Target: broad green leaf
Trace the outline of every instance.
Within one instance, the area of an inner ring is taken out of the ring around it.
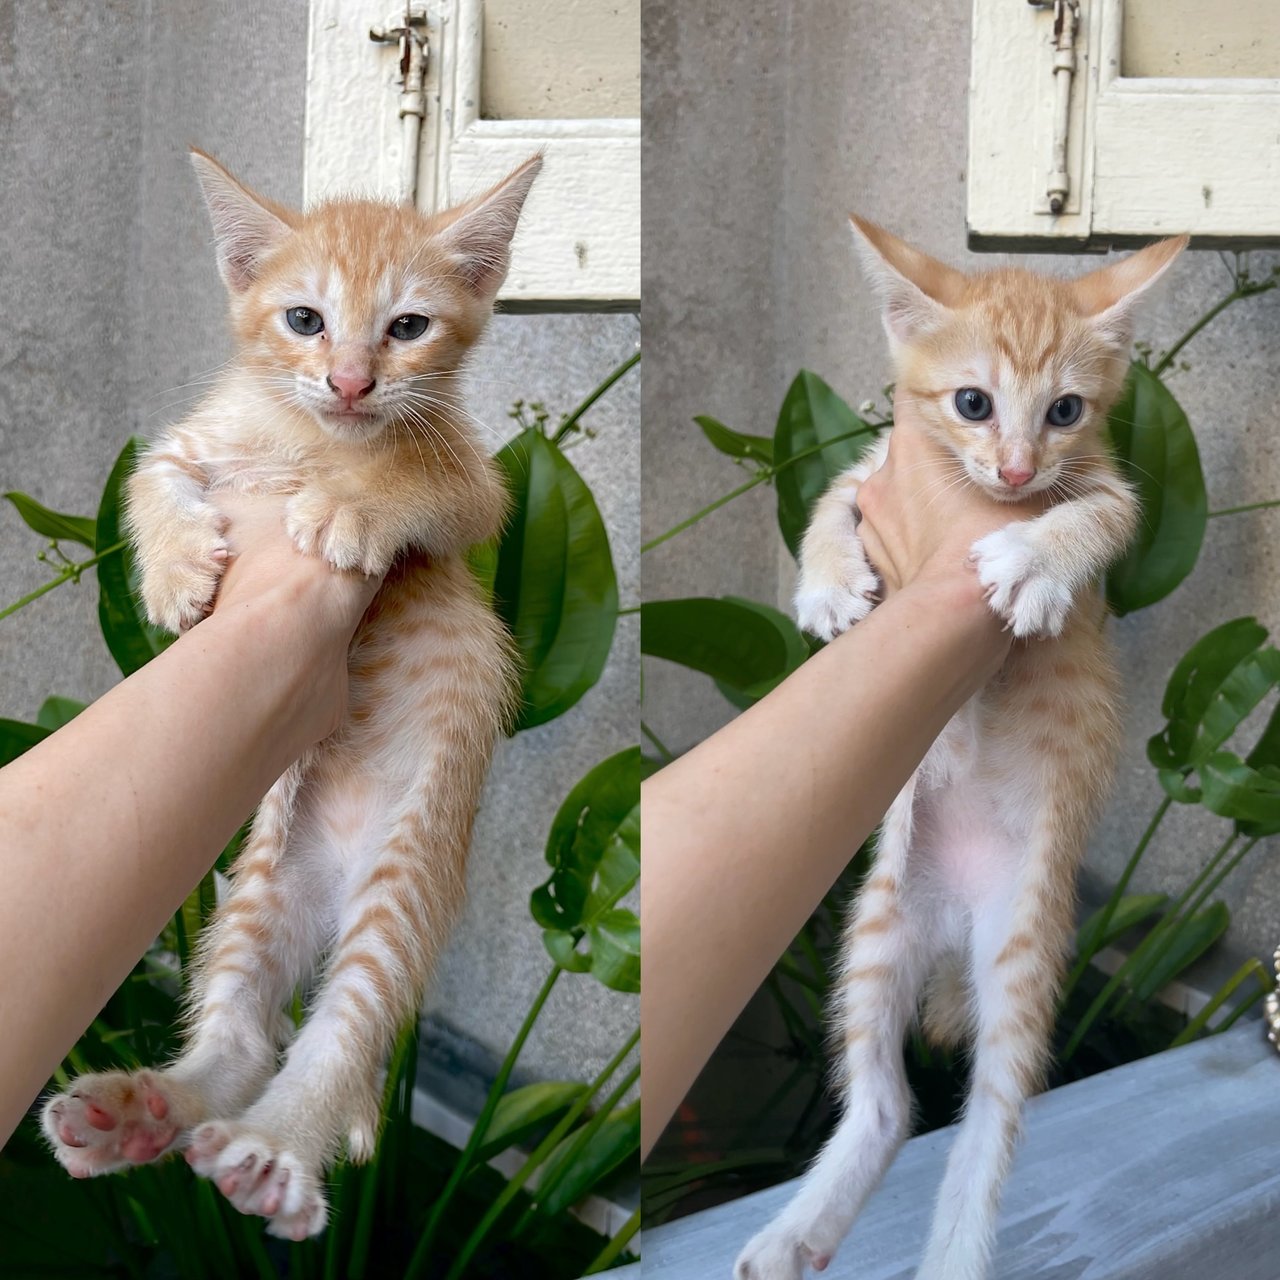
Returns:
[[[1123,392],[1110,414],[1108,424],[1114,449],[1124,473],[1139,495],[1143,511],[1135,538],[1126,556],[1112,567],[1107,576],[1107,597],[1112,609],[1121,616],[1164,599],[1190,574],[1197,561],[1207,522],[1207,499],[1197,446],[1187,416],[1162,381],[1142,364],[1134,362]]]
[[[806,660],[809,650],[795,624],[778,611],[757,603],[734,598],[693,597],[684,599],[644,602],[641,607],[641,649],[644,654],[673,661],[702,672],[753,702],[768,692]]]
[[[1253,748],[1246,757],[1246,763],[1257,770],[1268,766],[1280,769],[1280,702],[1277,702],[1263,730]]]
[[[11,491],[4,495],[14,506],[25,523],[34,531],[54,540],[77,542],[91,550],[95,550],[96,526],[91,518],[59,513],[45,507],[24,493]]]
[[[545,723],[572,707],[599,679],[609,653],[617,617],[617,585],[606,532],[589,488],[557,446],[531,427],[497,453],[497,461],[505,468],[514,508],[499,546],[493,585],[495,605],[514,636],[523,661],[523,704],[516,728],[522,729]]]
[[[466,554],[467,563],[480,589],[484,600],[491,604],[493,600],[494,584],[498,561],[498,545],[495,539],[473,545]]]
[[[1161,893],[1124,895],[1119,901],[1104,934],[1100,932],[1106,909],[1105,905],[1090,915],[1080,927],[1077,936],[1078,953],[1083,956],[1091,956],[1137,925],[1160,913],[1169,903],[1168,895]]]
[[[1148,741],[1148,758],[1159,769],[1181,769],[1190,765],[1194,745],[1206,712],[1224,684],[1239,665],[1259,649],[1267,637],[1267,630],[1251,617],[1243,617],[1221,625],[1200,638],[1180,660],[1169,678],[1162,705],[1168,724]]]
[[[640,1136],[640,1104],[637,1100],[605,1119],[585,1143],[578,1148],[574,1133],[568,1134],[550,1155],[544,1167],[543,1181],[550,1188],[544,1199],[539,1197],[538,1212],[548,1218],[556,1217],[588,1195],[612,1173],[635,1158],[638,1153]],[[567,1161],[572,1150],[572,1161]]]
[[[586,934],[593,977],[612,990],[633,994],[640,992],[640,957],[641,937],[639,921],[635,913],[624,908],[616,908],[591,919]]]
[[[96,550],[100,553],[120,543],[125,543],[121,551],[106,556],[97,566],[99,589],[99,622],[107,646],[124,675],[130,675],[169,645],[174,638],[147,622],[137,592],[138,574],[131,547],[125,541],[123,526],[124,484],[134,468],[137,456],[145,442],[135,437],[126,444],[113,467],[104,490],[96,525]]]
[[[57,696],[51,696],[45,700],[38,713],[36,723],[49,731],[56,731],[85,709],[86,704],[78,700]]]
[[[863,420],[818,375],[803,369],[795,378],[785,396],[776,425],[773,446],[774,465],[779,469],[776,478],[778,519],[782,537],[795,557],[813,504],[834,478],[858,460],[878,430]]]
[[[1235,820],[1243,834],[1259,837],[1280,833],[1280,771],[1270,766],[1263,772],[1252,768],[1232,753],[1220,752],[1209,757],[1199,768],[1203,805],[1215,814]]]
[[[1204,712],[1199,733],[1193,745],[1191,759],[1193,764],[1199,764],[1230,739],[1238,728],[1263,701],[1280,686],[1280,651],[1269,645],[1245,657],[1220,685]]]
[[[487,1161],[500,1152],[525,1141],[543,1125],[565,1112],[587,1092],[587,1086],[581,1083],[552,1081],[537,1083],[513,1090],[503,1095],[486,1130],[484,1143],[474,1157],[478,1161]]]
[[[51,730],[43,726],[7,719],[0,719],[0,767],[12,762],[50,734]]]
[[[1218,902],[1210,905],[1179,926],[1150,970],[1135,983],[1134,992],[1140,1000],[1148,1000],[1202,956],[1226,931],[1230,923],[1230,913],[1225,904]]]
[[[771,606],[736,596],[729,596],[723,598],[752,610],[768,620],[783,633],[787,648],[785,669],[778,675],[745,689],[740,689],[726,681],[716,680],[717,688],[728,701],[740,710],[745,710],[774,688],[789,674],[800,667],[814,652],[808,640],[791,618]]]
[[[771,465],[774,455],[774,442],[770,438],[735,432],[710,416],[700,415],[694,419],[710,442],[718,451],[732,457],[742,459],[748,458]]]

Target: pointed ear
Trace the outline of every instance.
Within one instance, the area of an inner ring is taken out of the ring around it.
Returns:
[[[196,148],[191,148],[190,156],[213,224],[220,274],[231,292],[242,292],[256,278],[261,262],[297,224],[298,215],[283,206],[259,196],[241,183],[213,158]]]
[[[1091,317],[1096,328],[1106,341],[1126,351],[1132,341],[1134,316],[1139,299],[1167,270],[1190,241],[1186,235],[1156,242],[1123,259],[1077,279],[1071,286],[1085,315]]]
[[[448,212],[445,216],[448,220],[439,235],[445,249],[459,260],[461,276],[469,289],[481,299],[491,302],[506,276],[510,263],[510,245],[520,213],[531,186],[542,166],[543,159],[540,153],[533,156],[487,192]]]
[[[864,270],[882,301],[884,323],[892,342],[908,342],[939,326],[947,317],[949,309],[959,304],[967,283],[964,275],[917,250],[879,226],[856,215],[850,215],[857,250]]]

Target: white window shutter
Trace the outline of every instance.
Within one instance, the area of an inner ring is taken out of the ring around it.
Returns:
[[[424,15],[427,49],[425,111],[418,148],[416,203],[426,211],[442,209],[486,188],[536,151],[545,153],[544,167],[529,197],[514,247],[512,268],[499,300],[510,309],[599,308],[637,305],[640,291],[640,119],[484,120],[480,115],[483,0],[418,0],[414,7]],[[398,46],[371,41],[369,31],[403,24],[394,0],[311,0],[305,143],[305,186],[308,201],[330,193],[358,191],[393,198],[400,194],[405,134],[401,118]]]

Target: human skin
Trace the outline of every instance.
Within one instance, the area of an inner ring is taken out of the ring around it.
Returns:
[[[642,874],[644,1087],[642,1154],[647,1154],[717,1044],[891,803],[952,715],[1000,668],[1012,639],[987,605],[968,553],[975,540],[1012,520],[1038,515],[1043,501],[1012,505],[986,496],[970,484],[947,484],[955,468],[918,425],[907,404],[898,404],[887,463],[859,489],[860,537],[885,587],[886,600],[745,713],[648,780],[643,787],[644,870]]]
[[[231,557],[213,614],[43,742],[0,771],[0,847],[5,850],[0,920],[0,1142],[7,1138],[56,1066],[204,874],[268,788],[292,761],[338,726],[346,702],[346,647],[379,582],[298,554],[283,529],[283,500],[227,496],[218,502],[231,521]]]

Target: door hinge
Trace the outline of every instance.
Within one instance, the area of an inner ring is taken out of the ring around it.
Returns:
[[[427,112],[425,87],[428,53],[428,19],[425,7],[406,2],[404,11],[389,19],[383,26],[370,29],[369,38],[377,43],[398,45],[400,94],[399,117],[402,123],[402,148],[400,172],[400,196],[412,204],[416,198],[420,133]]]
[[[1053,10],[1053,51],[1054,104],[1052,146],[1046,193],[1049,214],[1057,216],[1065,210],[1070,189],[1070,175],[1068,169],[1068,146],[1071,94],[1077,66],[1075,47],[1080,25],[1080,0],[1028,0],[1033,7]]]

